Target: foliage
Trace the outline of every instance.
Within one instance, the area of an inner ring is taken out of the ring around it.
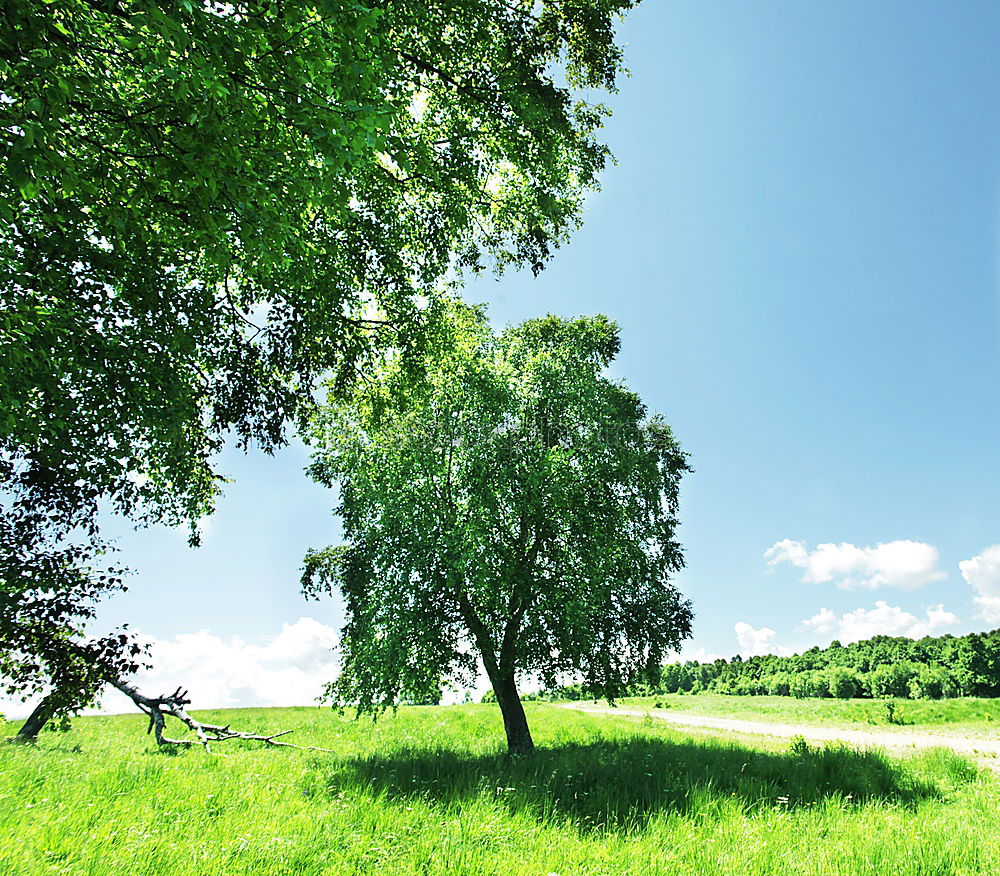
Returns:
[[[354,366],[369,339],[365,315],[401,319],[413,313],[413,295],[431,291],[455,261],[476,267],[484,256],[539,267],[576,217],[584,189],[594,186],[607,152],[593,139],[601,114],[553,83],[551,65],[564,58],[573,85],[612,87],[620,59],[609,23],[628,3],[545,4],[537,15],[497,2],[375,5],[249,2],[223,6],[171,3],[18,0],[5,4],[1,65],[4,173],[0,180],[0,264],[3,270],[4,450],[29,466],[12,482],[37,494],[31,471],[58,477],[61,494],[86,507],[104,495],[129,514],[144,504],[185,520],[204,513],[214,492],[208,457],[225,429],[272,447],[320,374]]]
[[[31,545],[50,555],[64,550],[69,536],[99,552],[97,508],[145,520],[192,524],[211,510],[220,481],[211,461],[227,434],[270,450],[283,441],[286,422],[304,422],[321,376],[343,385],[387,344],[407,345],[420,326],[421,301],[463,268],[528,264],[537,271],[578,220],[583,193],[595,187],[608,153],[595,137],[606,111],[582,98],[613,87],[622,65],[612,26],[630,0],[510,4],[493,0],[432,0],[428,3],[240,0],[230,3],[128,0],[6,0],[0,13],[0,513],[13,521],[20,543],[0,545],[13,558]],[[15,573],[0,583],[22,619],[51,583]],[[0,612],[0,644],[13,649],[10,603]],[[98,597],[99,577],[83,587]]]
[[[848,667],[840,666],[832,666],[827,670],[828,674],[830,695],[837,698],[846,699],[854,698],[859,696],[863,686],[862,681],[858,673]]]
[[[49,704],[53,712],[65,714],[85,706],[106,678],[127,675],[136,670],[145,652],[125,629],[103,637],[83,641],[82,624],[94,616],[94,602],[105,592],[123,589],[122,569],[100,565],[100,552],[93,544],[54,546],[39,527],[25,521],[25,516],[0,516],[0,643],[0,676],[6,696],[26,696],[40,692],[43,681],[53,686]]]
[[[914,699],[936,699],[958,696],[958,688],[952,675],[945,666],[924,664],[919,666],[915,675],[910,681],[909,696]]]
[[[837,641],[826,649],[812,648],[799,655],[783,656],[769,655],[701,663],[693,661],[664,665],[656,689],[648,691],[636,684],[629,692],[632,696],[700,690],[744,696],[778,695],[799,697],[934,698],[961,696],[1000,697],[1000,630],[957,637],[949,635],[916,639],[881,636],[843,646]],[[572,698],[574,692],[566,688],[562,695]]]
[[[996,780],[949,751],[940,750],[901,760],[884,754],[805,745],[793,753],[786,742],[753,742],[681,733],[668,727],[528,705],[540,750],[530,760],[502,757],[496,736],[497,706],[402,708],[373,726],[313,708],[229,711],[204,716],[206,720],[252,726],[262,733],[295,726],[298,739],[335,750],[330,756],[238,749],[219,759],[194,751],[172,757],[133,748],[143,715],[78,719],[71,734],[42,738],[37,747],[0,746],[0,821],[17,841],[0,843],[0,871],[33,876],[59,871],[74,874],[124,873],[145,876],[183,871],[234,876],[272,876],[292,872],[306,876],[361,872],[485,876],[497,873],[753,876],[882,873],[987,875],[1000,869],[996,830],[1000,809]]]
[[[328,689],[334,702],[378,712],[448,677],[470,684],[480,657],[507,719],[519,710],[514,673],[530,673],[550,687],[563,675],[581,675],[589,687],[611,697],[655,673],[666,654],[689,634],[691,612],[668,579],[683,563],[675,535],[679,480],[688,464],[664,421],[648,415],[638,396],[602,374],[619,350],[618,329],[604,317],[532,320],[494,336],[480,310],[449,304],[419,361],[391,357],[344,402],[332,401],[316,420],[313,477],[340,490],[345,545],[308,555],[303,583],[308,594],[340,588],[349,618],[342,636],[342,674]]]
[[[891,699],[887,699],[883,703],[885,718],[887,723],[897,725],[903,725],[909,723],[895,701]]]
[[[917,667],[909,661],[904,662],[878,665],[869,672],[867,679],[868,692],[873,697],[904,697],[909,695],[911,681],[916,675]]]

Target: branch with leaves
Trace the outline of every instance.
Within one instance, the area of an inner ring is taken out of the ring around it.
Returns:
[[[580,221],[584,196],[595,187],[610,154],[598,136],[607,110],[590,100],[593,89],[613,90],[623,60],[613,29],[633,0],[580,0],[534,4],[502,0],[359,3],[342,0],[235,0],[231,3],[158,3],[132,0],[4,0],[0,12],[0,514],[38,525],[0,559],[4,572],[24,559],[24,547],[84,533],[98,544],[100,510],[118,513],[137,523],[188,524],[195,544],[198,520],[212,511],[220,488],[213,461],[226,438],[269,451],[286,442],[288,425],[304,426],[320,398],[318,382],[331,374],[338,393],[365,374],[389,347],[412,353],[426,329],[424,304],[462,272],[527,265],[537,272]],[[17,609],[0,604],[0,680],[14,679],[18,691],[53,682],[41,672],[58,640],[43,639],[44,616],[24,638],[25,591],[44,589],[46,582],[16,570],[0,580],[0,591]],[[23,651],[29,637],[35,648],[10,676],[4,655]],[[87,615],[76,614],[68,628],[76,630]]]

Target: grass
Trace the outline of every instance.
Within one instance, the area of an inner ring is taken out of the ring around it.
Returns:
[[[812,724],[857,729],[870,729],[875,725],[884,725],[884,729],[910,728],[929,732],[1000,733],[1000,699],[968,698],[937,700],[894,699],[895,718],[903,723],[892,728],[887,718],[886,702],[882,700],[854,699],[850,700],[769,696],[750,697],[713,694],[681,695],[668,694],[649,697],[621,699],[620,704],[654,709],[657,703],[673,711],[705,716],[802,724]]]
[[[0,746],[0,873],[33,874],[277,874],[741,874],[984,874],[1000,872],[1000,796],[995,778],[946,750],[932,750],[907,760],[845,747],[767,742],[758,746],[676,731],[661,723],[579,714],[543,704],[528,704],[528,714],[539,749],[531,758],[512,759],[503,754],[501,723],[495,705],[406,709],[373,725],[312,708],[208,713],[214,718],[269,731],[294,727],[300,742],[333,748],[333,753],[220,746],[218,757],[196,750],[173,755],[157,751],[144,734],[143,716],[79,719],[68,734],[46,733],[36,747]]]

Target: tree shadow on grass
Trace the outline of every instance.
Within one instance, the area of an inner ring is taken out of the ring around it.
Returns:
[[[797,809],[831,800],[848,807],[875,801],[910,807],[924,799],[940,797],[937,785],[914,776],[905,766],[874,750],[855,750],[838,744],[816,749],[802,744],[781,753],[761,751],[731,743],[705,743],[637,737],[539,748],[531,757],[511,758],[506,755],[470,755],[443,749],[400,749],[390,755],[340,761],[324,777],[328,793],[359,785],[374,794],[402,800],[420,800],[458,806],[485,795],[511,811],[527,812],[544,821],[573,822],[579,829],[629,831],[643,828],[657,813],[716,815],[730,810],[733,803],[746,813],[776,808]]]

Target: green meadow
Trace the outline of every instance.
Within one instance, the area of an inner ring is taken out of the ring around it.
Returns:
[[[737,696],[701,693],[696,695],[678,694],[660,694],[656,696],[625,698],[618,701],[620,705],[711,717],[817,725],[855,729],[872,729],[873,725],[887,725],[881,728],[903,731],[910,729],[938,733],[960,732],[975,735],[994,732],[1000,737],[1000,699],[967,697],[954,699],[927,700],[895,699],[891,700],[816,698],[800,698],[777,696]],[[891,713],[886,707],[889,702],[892,707]]]
[[[944,749],[930,750],[906,759],[834,745],[818,748],[801,742],[753,741],[673,730],[662,722],[581,714],[540,703],[526,705],[538,748],[534,756],[511,759],[506,753],[499,713],[494,705],[404,708],[373,723],[315,708],[248,710],[203,713],[209,719],[263,731],[295,728],[293,739],[331,752],[219,745],[215,755],[196,748],[172,754],[155,750],[140,715],[76,719],[70,732],[45,732],[36,746],[0,745],[0,874],[255,874],[674,874],[991,874],[1000,872],[1000,789],[993,774]]]

